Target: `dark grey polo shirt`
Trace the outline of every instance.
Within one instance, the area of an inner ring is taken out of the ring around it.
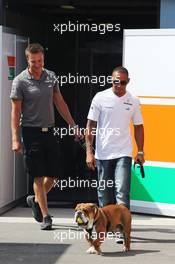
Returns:
[[[56,80],[56,76],[54,72],[44,69],[40,80],[36,80],[29,72],[28,69],[23,71],[13,80],[11,93],[10,98],[14,100],[22,100],[22,108],[21,125],[26,127],[50,127],[54,126],[55,122],[54,117],[53,94],[54,91],[59,91],[58,84]]]

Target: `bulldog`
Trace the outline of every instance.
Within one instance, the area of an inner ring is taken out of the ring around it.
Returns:
[[[122,204],[120,205],[112,204],[105,206],[102,208],[98,208],[96,204],[90,203],[81,203],[76,205],[75,212],[75,220],[78,225],[84,229],[86,240],[90,243],[90,247],[87,251],[87,253],[94,254],[102,254],[100,247],[104,240],[108,232],[112,233],[117,231],[119,227],[123,229],[124,239],[124,244],[123,251],[126,252],[130,250],[130,243],[131,221],[131,214],[127,207]],[[93,239],[92,231],[95,230],[95,239]]]

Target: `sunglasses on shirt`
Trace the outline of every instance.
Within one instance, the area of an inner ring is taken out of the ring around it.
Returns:
[[[118,85],[127,85],[128,84],[128,80],[123,80],[115,79],[117,80],[113,80],[113,84]]]

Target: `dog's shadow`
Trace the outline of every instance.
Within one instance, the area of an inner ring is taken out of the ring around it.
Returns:
[[[158,253],[161,251],[157,250],[131,250],[127,252],[105,252],[103,251],[101,255],[103,257],[123,257],[121,258],[125,257],[134,256],[141,254],[152,253]]]

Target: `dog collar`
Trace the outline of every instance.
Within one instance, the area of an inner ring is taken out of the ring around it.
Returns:
[[[97,208],[97,211],[95,215],[93,224],[92,228],[88,229],[86,229],[86,231],[90,236],[91,238],[92,236],[92,234],[93,228],[97,222],[98,221],[98,217],[99,211],[102,215],[102,216],[106,222],[107,223],[106,230],[108,232],[110,225],[110,224],[105,214],[101,208]]]
[[[97,206],[96,209],[97,210],[95,214],[92,228],[88,229],[85,230],[89,233],[90,236],[92,236],[92,232],[93,228],[94,227],[96,223],[98,218],[99,209]]]

